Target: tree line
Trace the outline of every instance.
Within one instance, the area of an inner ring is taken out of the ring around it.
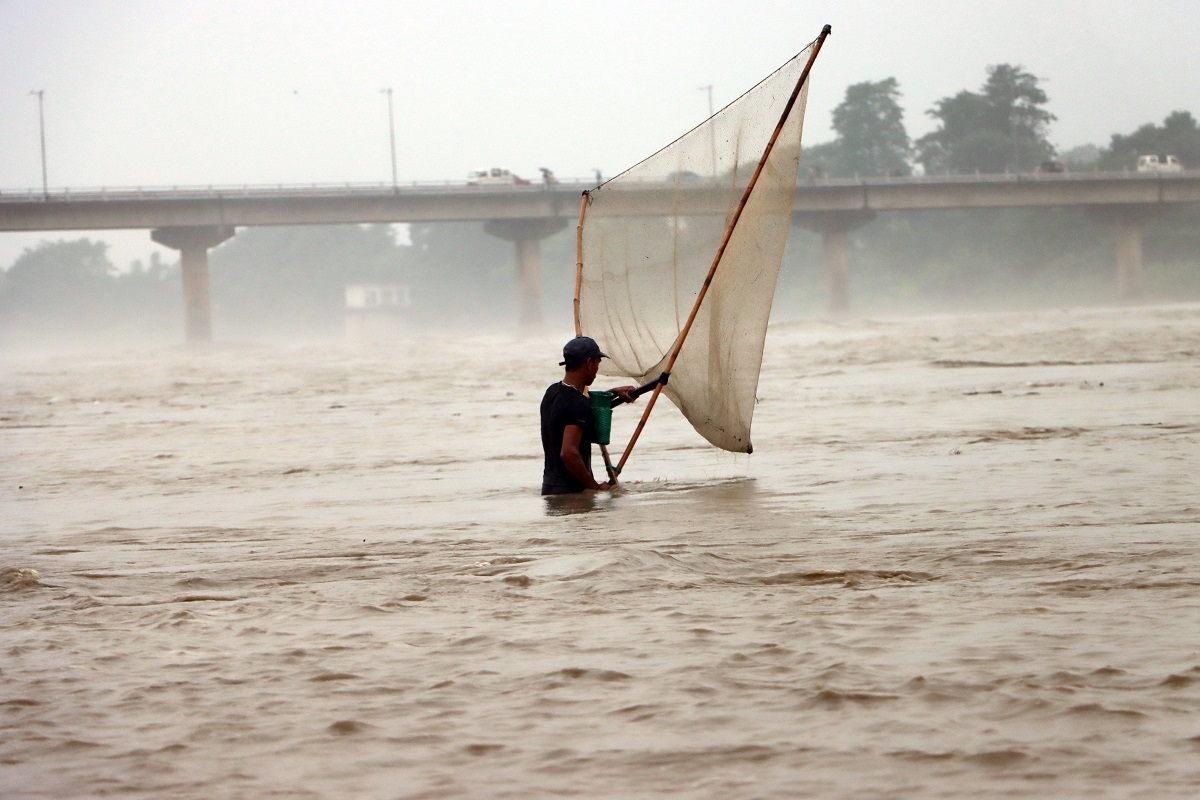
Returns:
[[[485,234],[478,223],[411,224],[406,240],[390,225],[294,226],[244,229],[210,254],[214,329],[219,339],[339,335],[344,321],[345,285],[357,283],[404,284],[413,296],[412,327],[466,330],[515,324],[518,306],[513,245]],[[1112,231],[1082,210],[1065,208],[891,213],[852,233],[852,294],[858,307],[958,308],[975,305],[1009,305],[1034,296],[1042,303],[1086,303],[1113,299]],[[851,84],[833,114],[834,140],[804,148],[802,167],[816,177],[1032,171],[1047,160],[1058,160],[1068,169],[1127,169],[1144,153],[1174,154],[1189,166],[1200,166],[1200,131],[1191,112],[1177,111],[1126,134],[1112,134],[1109,143],[1057,152],[1047,138],[1054,119],[1037,78],[1016,65],[989,66],[983,86],[938,100],[927,112],[937,123],[933,131],[912,141],[905,129],[900,87],[895,78]],[[180,266],[155,257],[120,268],[111,262],[105,243],[80,239],[46,242],[21,254],[0,276],[0,348],[24,342],[47,342],[68,332],[97,340],[178,342],[182,328]],[[1149,299],[1200,299],[1200,207],[1171,208],[1145,226]],[[793,229],[776,303],[783,313],[820,313],[824,304],[819,236]],[[575,259],[573,227],[541,242],[547,322],[569,326]]]
[[[899,83],[893,77],[851,85],[833,113],[834,140],[805,148],[804,159],[813,174],[842,177],[859,176],[910,175],[916,167],[926,174],[1018,173],[1032,171],[1047,162],[1058,161],[1067,169],[1121,170],[1134,167],[1139,154],[1174,154],[1187,166],[1200,167],[1200,129],[1191,112],[1181,110],[1170,113],[1160,126],[1150,122],[1127,134],[1113,134],[1107,146],[1083,145],[1059,154],[1049,140],[1050,125],[1057,119],[1047,108],[1048,98],[1036,77],[1017,65],[1001,64],[988,67],[986,79],[978,91],[964,90],[936,102],[926,113],[937,123],[933,131],[912,141],[906,130]]]
[[[514,245],[484,234],[477,223],[411,224],[406,242],[396,226],[384,224],[246,227],[209,254],[212,321],[218,339],[239,339],[328,337],[340,335],[344,325],[347,284],[404,285],[416,300],[408,313],[413,328],[457,328],[503,326],[515,319]],[[147,265],[138,260],[121,270],[112,262],[105,242],[86,239],[49,241],[24,251],[0,277],[0,348],[83,338],[95,343],[178,342],[182,328],[181,273],[178,261],[168,263],[154,253]]]

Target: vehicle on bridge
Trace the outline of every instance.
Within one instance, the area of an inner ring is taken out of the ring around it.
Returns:
[[[1137,167],[1137,171],[1142,172],[1183,172],[1183,166],[1179,160],[1173,155],[1166,155],[1161,158],[1157,155],[1143,155],[1138,158]]]
[[[477,186],[482,185],[530,185],[531,181],[523,179],[506,169],[494,167],[489,169],[481,169],[473,170],[468,174],[467,185]]]

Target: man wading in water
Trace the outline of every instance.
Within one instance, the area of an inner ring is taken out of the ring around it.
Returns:
[[[586,390],[596,378],[601,360],[605,355],[593,339],[582,336],[571,340],[563,348],[563,361],[559,363],[566,368],[563,380],[548,387],[541,404],[541,435],[545,458],[542,488],[542,495],[577,493],[586,490],[606,490],[612,487],[608,481],[598,483],[591,472],[591,444],[596,440],[594,419]],[[610,390],[623,401],[633,403],[635,386],[620,386]]]

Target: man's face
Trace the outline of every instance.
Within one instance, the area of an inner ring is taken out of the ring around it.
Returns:
[[[599,367],[602,359],[600,358],[587,359],[586,365],[585,378],[585,386],[589,386],[593,383],[597,376]]]

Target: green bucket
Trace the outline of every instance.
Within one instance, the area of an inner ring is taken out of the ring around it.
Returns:
[[[606,445],[610,443],[612,413],[612,403],[615,396],[613,392],[593,390],[589,392],[591,407],[595,423],[597,444]]]

